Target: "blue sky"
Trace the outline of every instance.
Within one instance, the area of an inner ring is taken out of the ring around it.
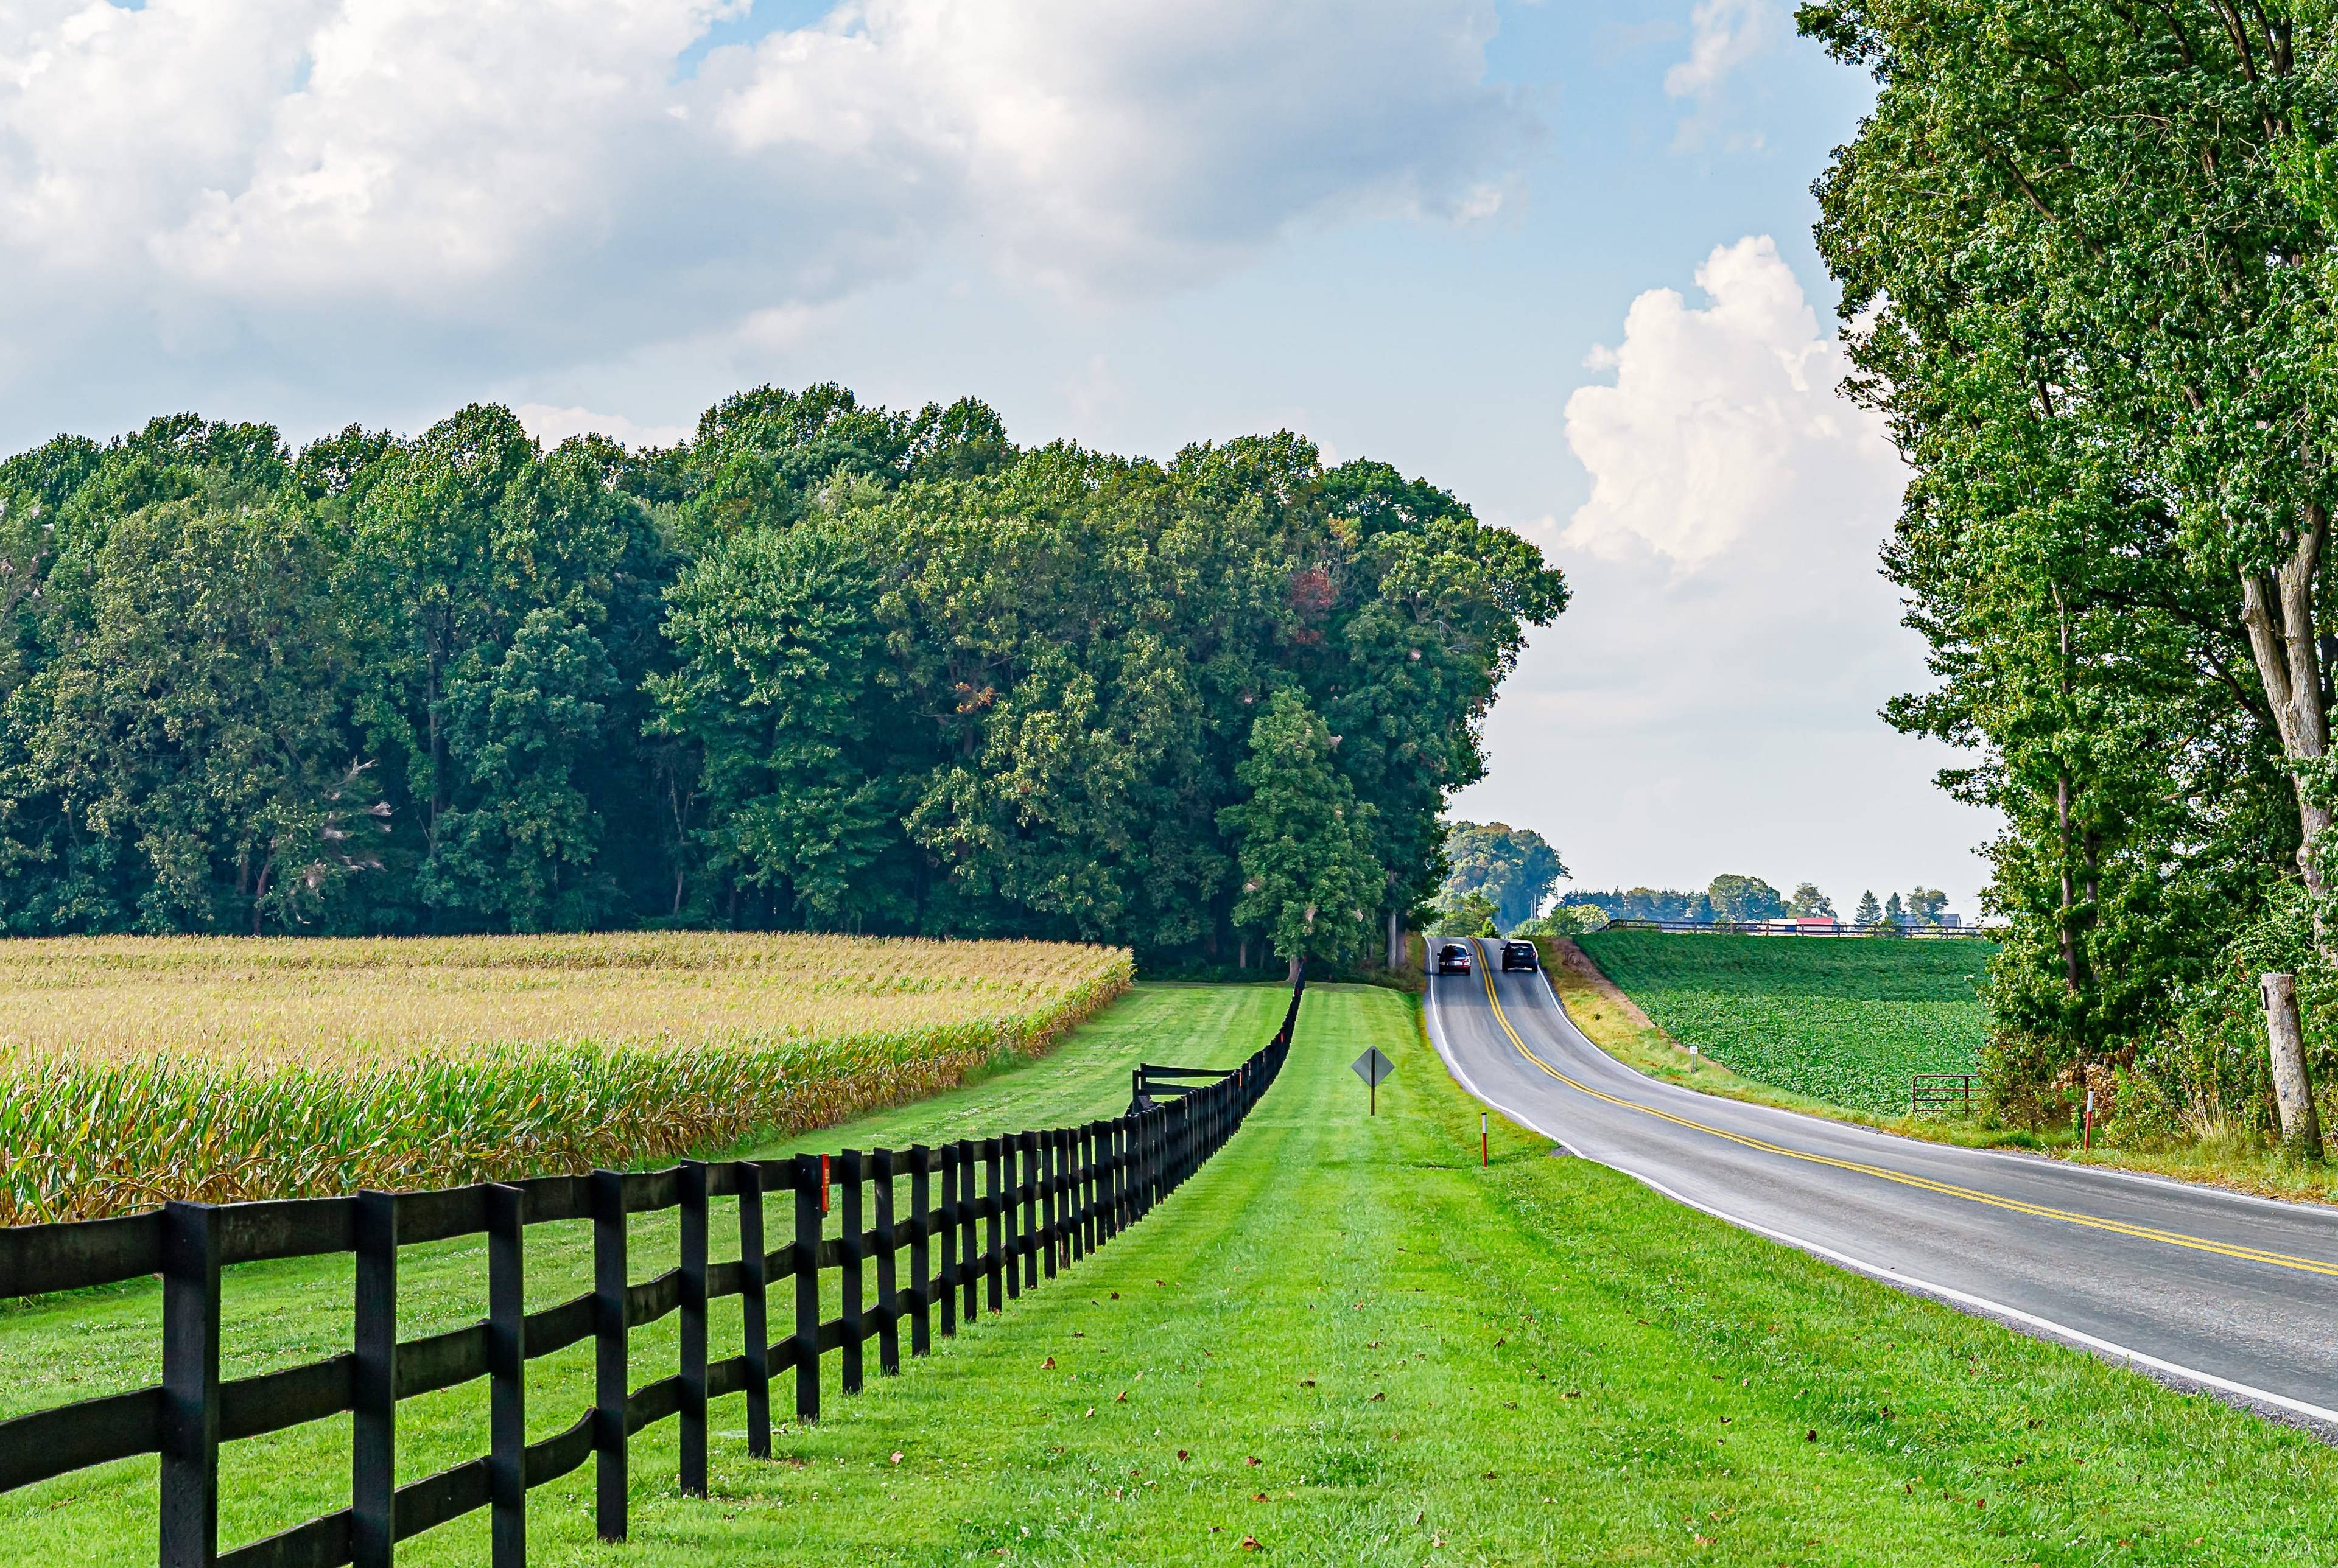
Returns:
[[[1856,123],[1868,87],[1793,37],[1785,0],[1514,5],[1473,1],[862,0],[852,5],[570,0],[562,12],[422,0],[283,0],[261,8],[0,1],[0,444],[15,449],[64,428],[107,434],[168,408],[274,420],[297,440],[353,421],[414,430],[473,398],[509,401],[547,436],[583,427],[665,439],[728,390],[833,378],[892,404],[983,396],[1018,436],[1165,455],[1189,441],[1284,426],[1424,475],[1540,543],[1577,583],[1577,606],[1536,639],[1488,727],[1492,773],[1459,808],[1537,828],[1560,847],[1580,884],[1700,884],[1723,869],[1817,882],[1846,907],[1861,890],[1940,885],[1970,912],[1989,822],[1930,787],[1940,750],[1891,735],[1874,709],[1922,677],[1920,650],[1871,567],[1899,482],[1872,422],[1834,398],[1833,297],[1810,242],[1810,182]]]

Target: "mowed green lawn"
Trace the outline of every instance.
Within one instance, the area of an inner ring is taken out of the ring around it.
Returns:
[[[1130,1234],[856,1400],[833,1400],[820,1427],[779,1432],[775,1464],[745,1458],[738,1398],[717,1406],[712,1500],[674,1494],[672,1425],[635,1440],[634,1541],[620,1552],[589,1540],[589,1470],[532,1494],[531,1560],[547,1564],[1196,1563],[1258,1560],[1321,1564],[1623,1563],[2301,1563],[2338,1561],[2338,1455],[2301,1435],[1872,1285],[1675,1207],[1606,1169],[1550,1155],[1546,1142],[1496,1124],[1491,1169],[1478,1168],[1478,1114],[1421,1042],[1411,999],[1382,989],[1311,990],[1290,1067],[1231,1147]],[[1080,1117],[1117,1107],[1130,1061],[1232,1060],[1271,1030],[1281,999],[1271,988],[1141,988],[1046,1063],[819,1140],[830,1148]],[[152,1465],[0,1499],[0,1558],[44,1563],[151,1562]],[[341,1423],[234,1448],[231,1537],[346,1497]],[[0,1318],[0,1385],[11,1411],[48,1401],[65,1370],[125,1332],[107,1326],[152,1300],[133,1292]],[[287,1267],[231,1284],[241,1310],[229,1344],[322,1350],[333,1327],[315,1308],[321,1274]],[[418,1473],[484,1439],[483,1392],[460,1390],[408,1414]],[[532,1368],[531,1405],[549,1431],[580,1409],[590,1367]],[[466,1522],[400,1548],[402,1563],[483,1563],[484,1530]],[[408,1292],[451,1312],[469,1258],[418,1262]],[[1398,1064],[1373,1119],[1347,1062],[1375,1044]],[[663,1372],[672,1344],[643,1335],[637,1378]]]
[[[1918,1072],[1974,1073],[1988,1024],[1977,992],[1996,946],[1981,940],[1795,938],[1610,930],[1578,938],[1578,946],[1667,1034],[1742,1074],[1811,1098],[1878,1115],[1907,1113],[1911,1076]]]

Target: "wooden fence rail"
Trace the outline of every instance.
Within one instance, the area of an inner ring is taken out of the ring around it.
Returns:
[[[904,1323],[911,1355],[1074,1263],[1139,1220],[1224,1143],[1281,1070],[1304,991],[1301,979],[1278,1034],[1239,1067],[1152,1109],[1105,1121],[946,1144],[551,1177],[437,1191],[216,1205],[181,1202],[120,1219],[0,1230],[0,1299],[27,1297],[160,1274],[163,1281],[162,1384],[0,1421],[0,1492],[139,1454],[160,1454],[160,1564],[172,1568],[390,1568],[395,1544],[477,1509],[488,1509],[494,1568],[526,1563],[526,1493],[594,1462],[596,1533],[608,1541],[625,1537],[629,1438],[654,1423],[679,1420],[681,1490],[706,1494],[709,1402],[743,1394],[749,1453],[771,1456],[771,1383],[792,1368],[796,1420],[819,1419],[821,1357],[835,1351],[843,1394],[862,1388],[867,1341],[876,1339],[880,1374],[899,1373]],[[334,1253],[355,1254],[353,1348],[327,1360],[230,1381],[221,1378],[221,1274],[239,1263]],[[218,1544],[220,1445],[346,1413],[354,1421],[349,1507],[223,1553]],[[399,1249],[479,1233],[487,1239],[488,1317],[468,1326],[405,1342],[396,1337]],[[489,1382],[489,1454],[401,1486],[394,1483],[398,1402],[485,1377]],[[522,1308],[528,1226],[580,1219],[592,1224],[594,1288],[534,1313]],[[527,1443],[525,1364],[590,1339],[596,1348],[593,1406],[558,1435]],[[678,1210],[679,1257],[668,1270],[636,1280],[627,1251],[629,1215]],[[678,1370],[638,1388],[629,1386],[629,1331],[679,1313]],[[710,1360],[707,1303],[735,1295],[743,1302],[741,1352]],[[737,1258],[712,1260],[709,1205],[715,1197],[737,1199]],[[821,1318],[821,1272],[839,1276],[840,1313]],[[776,1205],[787,1239],[773,1247],[765,1219]],[[896,1184],[909,1182],[909,1212],[896,1212]],[[771,1338],[774,1311],[791,1331]]]

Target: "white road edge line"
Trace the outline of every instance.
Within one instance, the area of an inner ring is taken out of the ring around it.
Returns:
[[[2337,1411],[2166,1360],[1999,1302],[1926,1281],[1701,1203],[1636,1171],[1592,1156],[1583,1156],[1642,1183],[1669,1200],[1745,1230],[1793,1248],[1908,1293],[1937,1297],[1975,1312],[2020,1324],[2038,1334],[2179,1378],[2338,1427]],[[1577,1155],[1581,1155],[1534,1119],[1483,1093],[1458,1063],[1446,1036],[1433,974],[1424,1011],[1432,1044],[1450,1073],[1473,1096]]]

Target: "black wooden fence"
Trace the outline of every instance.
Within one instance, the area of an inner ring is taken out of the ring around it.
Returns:
[[[905,1323],[911,1354],[1056,1273],[1140,1219],[1224,1143],[1280,1072],[1304,990],[1301,980],[1276,1036],[1239,1067],[1154,1108],[1106,1121],[948,1144],[554,1177],[431,1191],[217,1205],[182,1203],[122,1219],[0,1230],[0,1299],[162,1277],[162,1384],[0,1421],[0,1492],[139,1454],[160,1453],[160,1561],[163,1568],[389,1568],[394,1544],[480,1508],[489,1509],[495,1568],[521,1568],[526,1557],[526,1493],[594,1461],[596,1532],[610,1541],[625,1536],[629,1437],[653,1424],[679,1418],[682,1491],[706,1494],[709,1401],[743,1393],[750,1454],[770,1457],[771,1380],[792,1368],[796,1420],[820,1416],[820,1357],[836,1351],[842,1393],[862,1387],[867,1340],[877,1339],[879,1370],[898,1373]],[[221,1269],[231,1264],[333,1253],[356,1254],[354,1347],[330,1359],[231,1381],[220,1377]],[[354,1418],[350,1506],[223,1553],[218,1548],[219,1446],[348,1412]],[[467,1327],[403,1343],[395,1337],[399,1248],[482,1232],[488,1238],[488,1318]],[[398,1402],[481,1378],[490,1379],[490,1453],[400,1487],[393,1482]],[[592,1221],[594,1289],[535,1313],[522,1309],[526,1227],[571,1219]],[[596,1348],[594,1405],[563,1433],[526,1441],[526,1364],[590,1338]],[[626,1250],[628,1215],[679,1210],[678,1265],[645,1281],[634,1279]],[[678,1371],[639,1388],[629,1387],[628,1331],[680,1313]],[[742,1351],[710,1361],[707,1303],[728,1295],[743,1298]],[[739,1257],[710,1261],[709,1199],[738,1199]],[[770,1339],[774,1286],[791,1279],[791,1333]],[[770,1246],[764,1221],[768,1200],[789,1201],[790,1240]],[[821,1319],[821,1270],[840,1276],[840,1314]],[[909,1213],[895,1211],[899,1178],[909,1181]]]

